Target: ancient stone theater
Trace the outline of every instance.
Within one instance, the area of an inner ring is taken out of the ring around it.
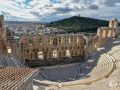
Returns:
[[[53,63],[51,64],[66,63],[74,62],[78,61],[83,60],[89,57],[91,53],[101,46],[102,45],[110,38],[115,37],[117,36],[119,32],[118,27],[118,23],[117,19],[112,19],[111,21],[110,19],[109,26],[107,27],[102,27],[98,28],[97,33],[95,36],[87,36],[80,34],[56,34],[58,35],[52,34],[44,34],[28,35],[24,35],[20,40],[18,48],[15,44],[15,46],[19,49],[17,49],[17,52],[13,50],[15,55],[13,56],[17,56],[22,59],[24,63],[31,63],[32,65],[35,64],[47,64]],[[12,43],[12,47],[14,46]]]
[[[4,19],[3,16],[0,16],[0,90],[97,90],[120,90],[120,35],[119,30],[120,32],[120,27],[118,26],[118,22],[116,19],[112,19],[110,22],[108,27],[102,27],[98,28],[97,33],[95,36],[85,36],[81,34],[67,34],[55,35],[39,34],[26,36],[26,35],[22,37],[21,38],[19,43],[14,43],[16,42],[12,39],[7,40],[3,30],[3,23]],[[64,63],[63,65],[41,67],[38,68],[40,69],[32,69],[23,64],[24,61],[26,65],[26,62],[34,65],[38,63],[40,67],[40,65],[40,63],[48,65],[58,62],[59,63]],[[66,63],[74,61],[78,61],[76,60],[80,61],[78,63],[66,64],[65,63]],[[82,60],[85,62],[80,62]],[[8,54],[7,52],[8,49]]]

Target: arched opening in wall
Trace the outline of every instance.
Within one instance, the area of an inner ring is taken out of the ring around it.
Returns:
[[[79,42],[79,38],[77,36],[76,39],[77,45]]]
[[[75,51],[75,56],[77,56],[77,51]]]
[[[35,57],[36,61],[38,57],[37,56],[37,52],[34,52]]]
[[[70,50],[66,50],[66,56],[68,57],[72,56],[70,54]]]
[[[108,33],[106,29],[103,29],[103,36],[102,34],[103,38],[106,38],[108,34]]]
[[[31,52],[30,54],[30,59],[32,59],[32,55],[33,56]]]
[[[43,52],[41,51],[37,53],[38,55],[38,59],[44,60],[42,59],[44,59]]]
[[[113,37],[117,36],[115,35],[116,33],[115,34],[115,29],[113,29],[112,36]]]
[[[71,52],[71,56],[73,56],[73,49]]]
[[[51,38],[48,38],[48,44],[51,44]]]
[[[62,38],[60,36],[58,39],[58,42],[61,46],[62,42]]]
[[[7,45],[7,50],[8,54],[11,54],[12,52],[11,48],[8,46]]]
[[[29,38],[28,41],[29,45],[33,45],[33,42],[32,38]]]
[[[61,56],[61,51],[59,51],[59,58],[61,58],[62,54]]]
[[[57,54],[57,50],[53,50],[53,58],[57,58],[58,57]]]
[[[49,50],[48,55],[49,59],[52,58],[52,52],[50,51]]]
[[[80,41],[82,46],[88,45],[88,38],[86,37],[82,37]]]
[[[73,37],[72,35],[70,39],[71,43],[73,43]]]
[[[47,59],[47,52],[45,50],[44,55],[44,59]]]
[[[66,51],[63,51],[63,57],[66,57]]]
[[[108,33],[108,37],[112,37],[112,30],[109,30]]]
[[[71,38],[69,37],[66,38],[66,43],[69,44],[71,43]]]
[[[40,44],[44,43],[43,42],[42,38],[39,38],[37,42]]]
[[[57,46],[57,38],[54,38],[53,41],[53,46]]]

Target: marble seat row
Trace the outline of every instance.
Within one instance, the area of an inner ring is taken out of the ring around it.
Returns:
[[[106,54],[102,54],[104,55],[101,55],[97,62],[95,60],[95,62],[93,61],[92,63],[96,63],[96,66],[92,66],[92,64],[88,64],[92,62],[87,62],[87,61],[84,63],[79,65],[75,65],[68,67],[56,68],[52,69],[54,68],[50,69],[43,69],[41,72],[41,73],[44,77],[46,80],[45,84],[46,83],[49,82],[49,84],[51,83],[52,85],[52,83],[61,81],[61,84],[65,86],[69,85],[78,84],[88,83],[93,82],[102,78],[104,78],[112,71],[113,67],[113,63],[111,58],[109,58]]]
[[[79,76],[79,70],[77,69],[80,69],[76,66],[72,67],[67,67],[63,68],[65,67],[61,68],[55,68],[50,70],[48,69],[49,70],[46,69],[41,71],[44,76],[45,77],[50,80],[57,81],[68,81],[73,78],[77,77],[78,74]]]
[[[67,78],[69,77],[65,77],[66,81],[65,83],[64,81],[60,83],[62,87],[61,86],[61,90],[93,90],[120,90],[120,66],[119,60],[120,54],[120,45],[115,44],[112,42],[117,40],[115,40],[111,41],[111,39],[105,47],[105,50],[97,52],[88,59],[88,60],[81,64],[77,66],[76,65],[77,70],[76,75],[77,73],[79,78],[74,78],[74,80],[68,80]],[[50,79],[51,76],[47,76],[49,75],[51,69],[46,70],[49,72],[49,73],[45,73],[45,79],[46,77],[48,78],[39,82],[42,83],[43,83],[47,85],[59,86],[59,82],[55,82],[51,80]],[[67,67],[63,68],[62,68],[64,72],[68,72],[64,69]],[[61,76],[61,72],[59,72],[59,69],[55,69],[58,70],[60,76]],[[71,69],[72,73],[75,73],[74,70]],[[74,64],[71,68],[75,67]],[[56,74],[54,73],[53,79],[54,77]],[[71,74],[65,74],[68,76]],[[116,65],[119,66],[119,67],[115,67]],[[60,79],[63,80],[64,78],[62,78]],[[54,72],[56,72],[55,70]],[[54,90],[56,90],[55,88]],[[106,52],[108,53],[105,53]],[[70,70],[70,67],[69,68]],[[43,71],[44,73],[44,70]],[[72,88],[73,87],[75,88]]]
[[[14,59],[13,58],[8,56],[8,55],[1,53],[0,54],[0,66],[5,66],[3,67],[7,66],[12,67],[18,67],[16,66],[21,67],[27,67],[21,63],[20,60]]]
[[[28,78],[31,79],[29,77],[34,73],[38,70],[36,70],[28,68],[23,68],[9,67],[1,67],[0,70],[0,88],[3,90],[16,90],[14,89],[20,87],[18,86],[24,83]]]
[[[115,61],[119,61],[120,59],[120,50],[116,52],[111,55],[115,60]]]
[[[113,48],[108,52],[110,55],[114,53],[119,50],[120,50],[120,45],[116,45],[118,46],[111,47]]]

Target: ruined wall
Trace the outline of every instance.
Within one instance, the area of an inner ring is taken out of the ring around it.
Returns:
[[[112,19],[111,21],[110,19],[109,26],[107,27],[102,27],[98,28],[97,33],[97,35],[96,35],[98,39],[97,40],[96,44],[96,48],[98,48],[102,46],[109,38],[113,38],[117,36],[119,34],[119,30],[118,23],[117,19]]]
[[[7,52],[7,47],[5,43],[4,33],[3,28],[4,18],[2,14],[0,17],[0,52],[5,53]]]
[[[21,51],[22,57],[25,61],[25,59],[33,60],[37,60],[41,59],[46,60],[51,58],[55,58],[70,57],[77,56],[84,57],[85,50],[85,46],[86,42],[83,36],[84,35],[75,34],[77,35],[73,34],[70,34],[72,35],[38,35],[31,37],[26,37],[26,36],[22,38],[20,44],[21,42]]]
[[[77,57],[86,58],[90,56],[96,49],[100,47],[110,38],[116,37],[118,34],[119,30],[118,25],[118,21],[116,19],[112,19],[109,24],[109,27],[102,27],[98,28],[96,36],[86,36],[79,34],[72,34],[54,35],[49,35],[37,34],[33,36],[23,36],[20,41],[19,46],[19,47],[14,43],[16,42],[9,41],[13,44],[9,44],[13,46],[11,47],[14,48],[12,53],[13,55],[14,56],[24,61],[22,62],[25,62],[25,60],[31,61],[38,60],[38,61],[41,60],[46,61],[51,59],[51,60],[55,59],[60,60],[61,58],[68,57],[68,58]]]

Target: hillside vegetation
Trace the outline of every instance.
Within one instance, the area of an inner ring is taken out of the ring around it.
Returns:
[[[62,29],[66,31],[64,32],[71,33],[75,33],[79,32],[88,33],[96,33],[98,27],[104,26],[108,26],[108,24],[109,22],[104,20],[100,20],[91,18],[84,17],[74,16],[73,17],[64,19],[62,20],[57,21],[49,23],[48,25],[47,23],[47,27],[52,27]]]

